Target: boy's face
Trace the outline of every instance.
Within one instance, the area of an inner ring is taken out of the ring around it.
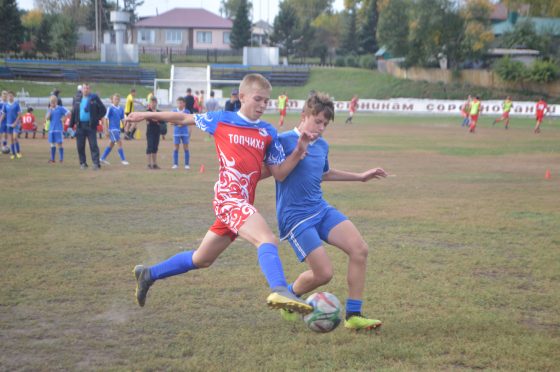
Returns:
[[[150,108],[151,106],[152,110],[156,110],[157,108],[157,101],[151,101],[150,104]]]
[[[177,100],[177,105],[178,109],[182,111],[183,109],[184,111],[186,104],[185,106],[185,102],[181,100]]]
[[[302,120],[297,128],[301,131],[306,131],[310,133],[310,134],[314,134],[318,136],[322,136],[323,132],[325,131],[327,126],[330,121],[325,118],[324,112],[321,112],[316,115],[306,114],[302,114]]]
[[[14,95],[10,93],[8,95],[8,100],[10,103],[14,101]]]
[[[7,101],[8,97],[8,94],[5,92],[3,92],[1,96],[1,97],[3,101]]]
[[[239,91],[239,98],[241,102],[241,107],[240,112],[250,120],[258,120],[262,116],[266,109],[268,105],[270,98],[270,89],[265,89],[259,88],[255,85],[254,85],[244,91]]]
[[[112,102],[114,106],[118,106],[120,102],[120,97],[116,96],[113,96],[112,98]]]

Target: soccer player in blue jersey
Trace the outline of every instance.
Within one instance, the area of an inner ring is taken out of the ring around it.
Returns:
[[[318,139],[308,146],[306,155],[285,179],[276,181],[277,216],[281,240],[288,240],[299,260],[307,263],[309,270],[305,271],[289,286],[290,291],[297,296],[308,293],[330,281],[333,275],[333,267],[322,241],[326,242],[342,250],[349,258],[347,278],[349,294],[346,303],[346,314],[345,327],[351,329],[373,329],[382,325],[381,320],[369,319],[362,315],[362,303],[366,274],[368,246],[352,222],[323,198],[321,187],[321,181],[365,181],[388,176],[382,168],[371,169],[361,173],[348,172],[330,168],[328,159],[329,145],[321,136],[330,121],[334,119],[334,105],[330,96],[320,93],[309,95],[306,101],[300,124],[296,129],[279,134],[279,139],[287,155],[293,152],[302,132],[318,135]],[[297,319],[297,315],[281,309],[284,318],[291,320]]]
[[[187,125],[183,125],[179,124],[174,125],[174,141],[173,162],[172,169],[177,169],[179,160],[179,149],[181,142],[183,145],[184,155],[185,169],[190,169],[190,153],[189,148],[190,136],[192,131],[192,127]],[[186,107],[186,101],[184,97],[179,97],[177,100],[177,108],[174,109],[173,112],[179,112],[187,114],[191,113]]]
[[[12,160],[16,158],[21,158],[22,156],[20,149],[20,145],[18,139],[18,127],[19,121],[21,117],[21,109],[19,103],[19,101],[15,101],[15,95],[13,91],[7,91],[7,102],[4,103],[2,114],[1,121],[6,120],[7,135],[10,139],[11,149],[11,155],[10,157]]]
[[[313,138],[304,131],[290,157],[286,157],[277,137],[277,131],[271,124],[260,120],[269,103],[271,88],[270,83],[261,74],[247,74],[239,86],[241,105],[240,112],[229,112],[223,111],[192,115],[179,112],[135,112],[130,114],[129,119],[133,121],[148,120],[162,120],[172,123],[195,125],[202,130],[214,135],[216,150],[219,160],[219,180],[215,183],[213,205],[216,219],[203,239],[198,249],[182,252],[151,267],[138,265],[133,269],[137,281],[136,292],[136,300],[140,306],[144,306],[149,288],[158,280],[210,266],[238,235],[257,247],[258,262],[271,290],[271,294],[267,298],[267,303],[270,307],[287,309],[304,314],[312,311],[312,307],[291,293],[288,289],[277,247],[277,240],[264,218],[253,205],[257,183],[261,177],[263,163],[268,165],[268,169],[276,179],[282,180],[305,154],[306,147]]]
[[[2,149],[6,148],[10,149],[7,146],[8,133],[7,124],[7,118],[5,114],[5,109],[8,102],[8,92],[4,90],[1,94],[0,109],[0,135],[2,138]]]
[[[46,115],[46,119],[51,121],[50,122],[48,133],[48,141],[51,147],[49,163],[55,163],[56,146],[58,146],[59,152],[59,160],[61,164],[64,159],[63,136],[63,123],[70,115],[72,113],[62,106],[58,104],[58,98],[55,94],[50,97],[50,104]]]
[[[121,121],[124,120],[124,109],[119,105],[121,96],[116,93],[112,97],[112,105],[107,110],[105,118],[105,123],[107,128],[107,132],[111,143],[108,145],[100,159],[100,162],[109,165],[110,163],[106,160],[115,144],[118,144],[118,153],[121,159],[121,163],[124,165],[128,165],[130,163],[126,160],[120,136],[121,132]]]

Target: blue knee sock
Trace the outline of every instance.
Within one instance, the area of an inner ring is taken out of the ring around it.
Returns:
[[[151,279],[156,280],[188,272],[197,268],[194,264],[192,258],[195,251],[186,251],[175,255],[164,261],[151,267],[150,270]]]
[[[59,149],[59,155],[60,161],[63,161],[64,159],[64,149],[65,148],[61,147]]]
[[[107,157],[111,151],[111,147],[108,146],[105,150],[101,158],[101,160],[106,160]]]
[[[293,287],[294,283],[290,283],[288,286],[288,290],[293,294],[297,296],[299,295],[295,293]]]
[[[281,261],[279,257],[277,247],[271,243],[264,243],[258,247],[258,260],[262,271],[271,289],[278,286],[287,287],[287,283],[285,278]]]
[[[11,144],[10,148],[11,146],[11,150],[13,156],[14,154],[15,156],[16,152],[15,144]]]
[[[190,154],[189,150],[185,150],[187,151],[184,151],[184,157],[185,165],[189,165],[190,163]]]
[[[124,150],[121,148],[119,148],[118,151],[118,153],[122,161],[123,161],[127,160],[125,159]]]
[[[55,160],[56,147],[52,146],[50,149],[51,155],[50,160],[53,161]]]
[[[16,142],[15,144],[16,152],[19,153],[20,153],[20,146],[19,142]]]
[[[346,301],[346,313],[361,313],[361,310],[363,301],[361,300],[354,299],[348,298]]]
[[[5,146],[7,146],[7,141],[3,140],[5,141],[2,141],[2,145]]]
[[[174,150],[173,153],[173,163],[174,165],[178,165],[178,150]]]

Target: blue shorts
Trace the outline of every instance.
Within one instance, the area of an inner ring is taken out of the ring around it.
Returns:
[[[56,132],[49,132],[48,135],[48,142],[52,144],[62,144],[63,142],[63,133],[58,131]]]
[[[120,133],[120,129],[110,129],[109,132],[109,137],[111,142],[115,143],[121,140]]]
[[[190,140],[190,135],[174,135],[174,143],[175,145],[179,145],[182,141],[183,144],[189,144]]]
[[[322,241],[327,242],[330,231],[336,226],[348,218],[336,209],[330,206],[317,214],[305,220],[290,231],[282,240],[288,240],[301,263],[315,249],[323,245]]]
[[[10,134],[17,134],[19,133],[19,129],[16,125],[16,127],[7,126],[7,133]]]
[[[7,123],[3,123],[1,124],[0,125],[0,134],[7,133],[8,131],[7,127]]]

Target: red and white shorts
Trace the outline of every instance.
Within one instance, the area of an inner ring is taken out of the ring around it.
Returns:
[[[217,196],[213,202],[214,211],[217,218],[209,230],[221,236],[228,235],[233,240],[237,237],[238,231],[248,218],[257,212],[257,209],[245,199],[231,197],[225,198]]]

